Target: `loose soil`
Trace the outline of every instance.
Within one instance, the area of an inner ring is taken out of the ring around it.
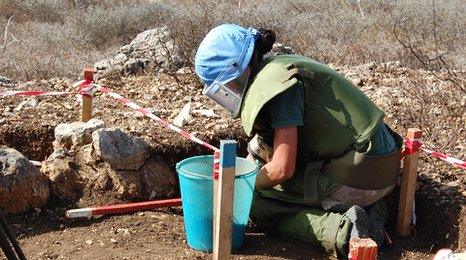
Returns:
[[[174,208],[121,215],[102,217],[90,220],[72,220],[64,218],[64,212],[75,206],[52,197],[43,209],[35,209],[20,215],[8,216],[11,226],[26,254],[31,259],[208,259],[213,256],[189,248],[186,243],[181,208]],[[412,236],[403,238],[396,235],[397,196],[399,191],[395,190],[387,199],[391,215],[386,228],[394,243],[383,248],[380,255],[381,259],[428,259],[439,249],[446,247],[455,250],[466,250],[466,211],[465,172],[432,158],[421,155],[419,185],[416,195],[417,224]],[[234,139],[238,141],[239,155],[244,156],[247,139],[241,128],[238,120],[230,119],[226,113],[200,94],[200,90],[191,73],[184,75],[178,75],[176,80],[171,76],[164,74],[109,78],[101,83],[110,85],[117,92],[145,107],[150,108],[161,117],[171,121],[186,103],[190,101],[193,110],[213,108],[218,117],[210,118],[199,115],[197,111],[192,112],[193,117],[184,128],[217,147],[221,139]],[[77,121],[80,117],[79,105],[74,97],[40,97],[37,108],[12,111],[18,104],[27,98],[16,97],[0,99],[0,113],[3,108],[0,132],[0,143],[16,149],[32,160],[43,160],[52,152],[53,130],[58,123]],[[175,163],[189,156],[212,153],[206,149],[183,139],[107,97],[97,95],[94,99],[94,116],[105,121],[108,127],[117,127],[136,136],[143,138],[151,145],[154,154],[158,154],[174,168]],[[330,257],[318,248],[290,242],[248,229],[245,245],[233,255],[233,259],[321,259]],[[382,80],[371,84],[372,78],[361,76],[361,88],[378,103],[381,88],[371,89],[373,85],[389,86],[396,83],[392,79],[400,76],[391,71],[375,77],[391,79],[384,85]],[[16,89],[29,89],[62,91],[71,89],[71,80],[53,79],[46,81],[28,83]],[[410,122],[409,115],[401,116],[399,106],[386,109],[388,122],[400,133],[404,133]],[[465,150],[447,150],[456,157],[464,158]],[[460,132],[456,145],[465,145],[464,133]],[[426,76],[419,72],[413,76],[421,78]],[[108,204],[114,201],[99,201],[99,204]],[[433,140],[432,144],[437,144],[439,140]],[[452,121],[456,116],[449,115]],[[387,92],[394,91],[388,87]]]

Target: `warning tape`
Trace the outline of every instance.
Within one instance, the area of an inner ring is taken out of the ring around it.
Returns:
[[[37,91],[0,91],[0,97],[15,96],[54,96],[73,95],[80,94],[82,93],[76,92],[57,92]]]
[[[58,96],[75,95],[79,95],[88,96],[92,97],[92,90],[93,88],[92,81],[88,80],[82,80],[72,85],[77,88],[75,92],[71,92],[61,91],[62,92],[54,91],[0,91],[0,97],[17,96]]]
[[[214,152],[214,157],[213,172],[213,176],[214,180],[217,180],[219,176],[220,166],[220,151],[218,150]]]
[[[175,126],[155,115],[145,108],[142,107],[120,95],[112,91],[108,88],[97,84],[93,84],[93,80],[82,80],[73,84],[77,92],[63,92],[31,91],[0,91],[0,97],[13,96],[49,96],[72,95],[77,95],[92,96],[94,88],[106,94],[133,109],[156,121],[159,125],[172,130],[180,134],[185,138],[193,141],[218,153],[219,149],[196,137],[190,133]],[[441,153],[422,147],[422,143],[416,139],[405,139],[405,149],[403,154],[412,154],[421,150],[429,154],[434,157],[438,158],[462,169],[466,169],[466,162],[442,153]],[[39,163],[34,164],[39,166]]]
[[[466,170],[466,162],[453,157],[449,156],[445,154],[433,151],[429,149],[423,148],[421,146],[421,150],[431,155],[432,156],[440,159],[454,165],[455,166],[460,168]]]
[[[81,80],[73,84],[73,88],[74,86],[78,92],[84,94],[84,95],[88,95],[92,97],[94,87],[95,87],[92,80],[88,79],[84,79],[86,80]]]
[[[175,126],[157,116],[152,113],[147,109],[142,107],[120,95],[114,92],[110,91],[110,89],[104,86],[93,84],[96,89],[106,94],[122,103],[131,108],[135,110],[156,121],[160,125],[164,127],[174,131],[180,134],[185,138],[193,141],[197,143],[214,151],[219,151],[219,149],[196,137],[190,133]]]
[[[466,170],[466,162],[450,156],[445,154],[441,153],[425,148],[421,147],[423,145],[421,141],[417,139],[407,139],[404,141],[405,147],[405,148],[403,152],[404,155],[411,154],[418,152],[421,150],[431,155],[432,156],[440,159],[454,165],[455,166]]]

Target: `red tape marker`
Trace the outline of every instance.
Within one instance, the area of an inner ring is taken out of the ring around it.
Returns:
[[[160,200],[143,202],[123,204],[105,206],[99,207],[95,207],[76,209],[68,210],[66,213],[66,217],[71,218],[91,218],[92,216],[96,216],[112,214],[118,214],[132,212],[140,211],[144,211],[158,208],[169,207],[182,206],[181,198],[176,198],[174,199]]]
[[[404,141],[405,147],[403,154],[412,154],[418,152],[422,144],[419,140],[413,139],[407,139]]]
[[[438,152],[428,149],[422,147],[423,144],[418,140],[416,139],[407,139],[404,141],[405,147],[405,148],[403,152],[403,155],[412,154],[417,152],[421,150],[429,154],[434,157],[438,158],[451,164],[459,168],[464,169],[466,170],[466,162],[442,153]]]
[[[0,97],[15,96],[58,96],[75,95],[82,94],[78,92],[57,92],[51,91],[53,92],[43,91],[0,91]]]
[[[220,151],[216,151],[214,152],[214,156],[213,173],[213,179],[216,180],[217,180],[219,176],[219,172],[220,166],[219,168],[220,162]]]
[[[204,141],[198,138],[192,134],[173,125],[155,115],[148,110],[131,101],[120,95],[112,91],[107,87],[95,84],[93,84],[97,89],[97,90],[101,91],[106,94],[120,102],[133,109],[142,113],[155,121],[160,125],[173,131],[176,132],[185,138],[195,142],[207,148],[215,151],[219,151],[219,149]]]
[[[421,148],[423,151],[433,156],[449,163],[459,168],[466,170],[466,162],[442,153],[436,152],[425,148]]]

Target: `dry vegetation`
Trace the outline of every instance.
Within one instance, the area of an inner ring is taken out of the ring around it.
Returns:
[[[72,0],[63,1],[55,0],[0,0],[0,56],[0,74],[17,80],[58,76],[67,77],[76,76],[82,67],[91,65],[99,59],[110,56],[119,47],[144,30],[165,24],[172,30],[176,41],[182,48],[187,58],[192,58],[198,43],[205,33],[214,25],[225,22],[235,22],[245,26],[268,27],[276,30],[280,42],[289,45],[299,52],[327,63],[344,64],[361,64],[373,61],[380,62],[398,60],[407,66],[431,69],[462,68],[465,64],[465,22],[464,15],[466,6],[462,0],[403,1],[387,0],[366,1],[346,0],[289,1],[281,0],[234,1],[190,0],[178,1]]]

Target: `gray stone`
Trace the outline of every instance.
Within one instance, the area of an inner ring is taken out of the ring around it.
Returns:
[[[141,50],[159,47],[160,42],[171,46],[166,47],[172,47],[170,32],[166,26],[163,27],[147,30],[139,34],[133,39],[129,45],[132,50]]]
[[[64,159],[67,155],[67,151],[63,148],[57,148],[59,149],[55,149],[51,155],[50,154],[48,158],[49,160],[58,159]]]
[[[139,71],[144,69],[144,62],[140,62],[140,61],[134,58],[129,58],[123,65],[123,73],[127,75],[129,74],[133,74]]]
[[[183,67],[176,71],[176,73],[182,75],[191,73],[192,70],[188,67]]]
[[[454,181],[450,181],[452,182],[447,183],[447,186],[452,187],[457,187],[460,185],[456,182]]]
[[[144,165],[141,169],[141,177],[143,196],[148,199],[159,198],[164,198],[173,196],[175,192],[176,183],[175,174],[161,157],[155,156],[146,161]]]
[[[83,181],[81,177],[78,173],[78,165],[70,159],[55,159],[51,160],[48,160],[43,163],[41,170],[44,174],[48,176],[51,182],[51,191],[61,199],[74,201],[77,200],[81,197],[83,189]]]
[[[55,140],[53,144],[55,149],[63,148],[68,149],[79,147],[92,142],[92,134],[95,130],[100,129],[105,127],[105,123],[101,120],[97,119],[91,119],[86,123],[82,122],[64,123],[60,124],[56,127],[54,132]]]
[[[35,99],[32,99],[21,102],[14,110],[15,111],[21,111],[23,109],[32,108],[36,108],[38,104],[38,101]]]
[[[133,199],[142,197],[141,174],[137,171],[110,171],[109,174],[113,184],[113,188],[117,193],[121,197]]]
[[[29,160],[16,150],[5,147],[0,147],[0,208],[8,213],[20,213],[32,208],[38,208],[44,205],[48,199],[50,191],[48,183],[47,177],[38,170]]]
[[[213,109],[201,109],[197,110],[193,110],[193,113],[198,114],[205,117],[212,118],[220,118],[220,116],[215,113]]]
[[[279,43],[275,43],[272,48],[272,50],[271,52],[275,54],[294,54],[296,53],[291,47],[283,45],[284,44]]]
[[[110,61],[106,59],[104,59],[100,61],[95,63],[94,66],[97,70],[104,70],[108,69],[111,65]]]
[[[173,40],[167,27],[161,27],[145,31],[139,34],[127,45],[121,47],[115,57],[111,59],[106,59],[96,63],[94,66],[97,70],[100,76],[104,76],[111,73],[118,72],[124,74],[131,74],[136,73],[141,70],[151,70],[155,72],[166,70],[171,70],[175,71],[181,68],[186,63],[184,59],[182,59],[178,49],[174,44]]]
[[[14,85],[13,84],[11,80],[11,79],[8,78],[3,76],[0,76],[0,86],[10,87]]]
[[[143,165],[145,160],[149,157],[149,146],[142,140],[131,136],[118,129],[100,129],[92,133],[93,148],[96,156],[110,165],[113,170],[138,170]]]
[[[135,112],[129,112],[125,115],[132,116],[133,116],[137,118],[145,118],[146,116],[146,115],[138,111],[133,111]],[[161,113],[157,108],[147,108],[148,111],[153,114],[160,117]]]
[[[191,108],[191,103],[189,102],[184,105],[184,106],[178,114],[174,119],[172,124],[178,127],[182,127],[186,125],[192,118],[190,114]]]
[[[118,53],[111,61],[112,66],[113,65],[118,64],[124,64],[128,59],[127,55],[126,55],[122,53]]]

